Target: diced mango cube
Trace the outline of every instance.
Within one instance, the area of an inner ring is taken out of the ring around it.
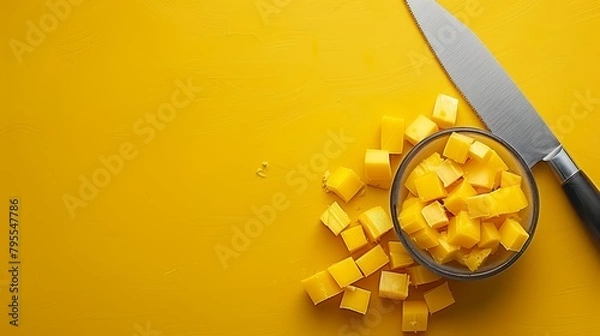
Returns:
[[[447,192],[443,185],[441,181],[435,172],[429,172],[415,179],[415,186],[417,190],[417,193],[422,202],[427,202],[443,198],[447,196]]]
[[[332,191],[346,202],[349,202],[358,192],[364,185],[357,174],[352,170],[348,168],[343,167],[339,167],[327,178],[326,185],[327,189]]]
[[[344,289],[344,293],[340,304],[340,308],[343,309],[354,311],[363,315],[365,315],[367,311],[370,302],[371,292],[368,290],[353,286],[349,286]]]
[[[404,140],[405,124],[404,119],[390,116],[383,116],[381,122],[381,132],[380,141],[381,149],[388,150],[390,154],[402,154],[403,150]]]
[[[494,185],[497,172],[490,170],[486,163],[481,161],[471,160],[463,166],[464,175],[463,176],[466,181],[473,186],[478,187],[482,187],[486,191],[491,191]]]
[[[382,271],[380,275],[379,290],[379,297],[384,298],[396,300],[404,300],[408,297],[409,285],[409,275],[407,274],[393,272],[387,271]]]
[[[480,218],[470,218],[467,211],[460,211],[457,216],[451,219],[448,228],[448,242],[452,244],[468,248],[472,247],[480,241]]]
[[[415,204],[401,211],[399,218],[401,228],[408,234],[411,234],[420,230],[428,226],[427,222],[425,220],[422,215],[421,211],[423,207],[422,204]]]
[[[492,150],[492,151],[489,158],[486,163],[486,165],[490,171],[497,173],[508,170],[508,167],[502,159],[497,152]]]
[[[322,271],[312,276],[302,280],[301,283],[307,293],[315,305],[342,292],[343,290],[335,281],[328,271]]]
[[[496,251],[501,239],[499,232],[497,228],[494,223],[490,222],[483,222],[481,225],[481,233],[480,240],[477,247],[483,248],[487,248],[491,249],[492,253]]]
[[[459,247],[448,242],[448,237],[447,232],[443,232],[438,235],[438,241],[439,245],[429,249],[428,251],[432,257],[437,263],[442,264],[449,262],[453,260],[455,255],[459,249]]]
[[[444,208],[438,201],[435,201],[430,204],[424,207],[421,211],[423,217],[429,226],[435,229],[439,229],[446,226],[449,222],[446,212]]]
[[[520,223],[512,219],[507,219],[502,225],[499,230],[501,244],[509,251],[520,251],[528,239],[529,235],[527,231],[522,227]]]
[[[339,262],[334,264],[327,269],[338,285],[343,288],[363,278],[362,273],[351,256]]]
[[[453,127],[456,123],[458,104],[458,99],[443,94],[439,94],[436,100],[433,111],[432,116],[432,120],[441,128],[448,128]]]
[[[320,219],[322,223],[330,229],[333,234],[337,236],[340,232],[346,228],[351,222],[350,218],[337,202],[335,202],[329,206],[325,212],[321,215]]]
[[[449,210],[452,214],[457,215],[461,211],[468,211],[466,200],[469,197],[477,194],[476,190],[465,180],[462,180],[454,189],[450,191],[447,198],[443,200],[445,208]]]
[[[425,172],[435,171],[444,161],[444,160],[440,155],[439,153],[435,152],[423,160],[420,164],[423,168],[424,168]]]
[[[442,155],[457,162],[458,163],[463,164],[467,161],[470,147],[474,140],[473,138],[464,135],[459,133],[453,132],[448,139],[445,145]]]
[[[492,249],[488,248],[483,249],[476,246],[474,246],[470,251],[464,260],[464,264],[473,272],[479,269],[480,267],[485,261],[491,253]]]
[[[403,301],[402,320],[402,332],[422,332],[427,330],[428,321],[429,313],[428,308],[425,301]]]
[[[452,160],[446,159],[440,166],[439,165],[435,171],[438,176],[443,183],[444,187],[448,187],[462,177],[464,173],[462,167],[458,164]]]
[[[365,157],[365,174],[368,185],[388,189],[391,184],[392,175],[389,152],[386,150],[381,150],[367,149]]]
[[[376,246],[357,259],[356,263],[366,278],[384,266],[389,262],[389,258],[383,249],[380,245],[376,245]]]
[[[430,119],[423,115],[419,115],[412,123],[407,126],[405,133],[405,137],[411,144],[415,145],[419,142],[424,139],[428,136],[433,134],[439,130],[438,126]]]
[[[466,201],[469,215],[472,218],[489,217],[493,217],[498,216],[498,211],[496,201],[490,193],[485,193],[481,194],[468,197]]]
[[[341,236],[345,245],[350,253],[354,252],[367,245],[368,242],[363,229],[361,225],[358,225],[341,232]]]
[[[414,286],[417,286],[437,281],[442,278],[440,276],[432,272],[423,266],[421,265],[417,265],[406,268],[406,272],[410,275],[411,284]]]
[[[387,213],[381,206],[376,206],[362,213],[358,218],[359,221],[363,227],[367,235],[372,241],[376,241],[384,234],[392,229],[393,225],[389,215]]]
[[[421,165],[417,165],[413,170],[408,176],[406,179],[405,184],[406,188],[414,195],[416,196],[417,192],[415,184],[415,180],[419,177],[423,175],[427,172]]]
[[[430,290],[425,292],[423,295],[429,311],[432,314],[441,310],[455,303],[455,300],[450,290],[447,282],[444,283]]]
[[[424,205],[424,203],[417,197],[413,197],[411,196],[404,200],[403,204],[402,202],[402,206],[401,210],[403,210],[411,206],[416,204],[420,205],[421,209]]]
[[[396,241],[388,241],[388,247],[390,259],[390,269],[394,270],[406,267],[412,265],[414,262],[414,260],[410,254],[400,242]]]
[[[500,187],[519,186],[521,185],[522,178],[518,175],[507,171],[502,171],[501,174],[501,178]]]
[[[439,234],[436,229],[432,228],[428,225],[422,229],[410,235],[411,239],[415,244],[417,246],[421,249],[426,250],[435,246],[439,245],[438,236]]]
[[[498,213],[499,215],[506,214],[515,213],[523,209],[528,206],[528,201],[520,186],[510,186],[506,187],[502,187],[492,192],[491,191],[491,196],[496,200]]]
[[[488,160],[492,152],[492,149],[488,146],[478,141],[474,141],[471,145],[469,149],[469,158],[482,162],[484,162]]]

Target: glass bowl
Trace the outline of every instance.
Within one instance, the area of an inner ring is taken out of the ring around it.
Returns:
[[[483,279],[497,274],[505,270],[516,262],[526,250],[533,238],[537,226],[540,205],[537,186],[530,170],[526,163],[513,147],[500,138],[486,131],[468,127],[455,127],[438,132],[423,140],[410,150],[402,162],[394,178],[390,198],[391,215],[396,232],[400,240],[415,260],[435,273],[447,278],[458,280],[472,280]],[[452,132],[457,132],[471,137],[487,145],[499,154],[511,171],[522,177],[522,189],[530,205],[519,212],[520,222],[529,234],[529,238],[519,252],[506,251],[502,246],[482,264],[481,268],[473,272],[466,267],[454,261],[444,264],[439,264],[425,251],[416,246],[408,235],[400,228],[399,217],[402,203],[410,193],[405,186],[405,180],[415,167],[423,160],[435,152],[442,153],[446,141]]]

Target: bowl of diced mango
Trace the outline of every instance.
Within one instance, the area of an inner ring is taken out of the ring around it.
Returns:
[[[397,235],[415,260],[439,275],[458,280],[472,280],[486,278],[506,270],[521,257],[529,245],[535,232],[539,215],[539,197],[536,184],[528,165],[511,146],[500,138],[486,131],[467,127],[456,127],[437,132],[417,144],[405,157],[393,180],[390,202],[392,218]]]

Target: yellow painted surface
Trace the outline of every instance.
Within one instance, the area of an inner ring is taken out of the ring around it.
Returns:
[[[28,20],[39,26],[41,16],[52,12],[43,0],[0,1],[0,154],[0,195],[6,220],[10,197],[20,198],[21,327],[8,326],[8,224],[0,230],[0,335],[158,336],[191,335],[353,335],[358,325],[375,335],[400,334],[401,307],[379,302],[374,292],[370,308],[382,316],[367,326],[355,313],[338,310],[340,296],[314,307],[299,282],[347,256],[345,245],[319,222],[319,216],[336,197],[322,191],[322,173],[340,166],[350,167],[363,177],[364,149],[378,147],[380,118],[392,110],[409,123],[421,113],[429,116],[438,93],[461,97],[433,58],[402,0],[263,1],[276,7],[261,17],[256,0],[84,0],[22,54],[20,63],[8,44],[14,39],[27,44]],[[558,1],[526,0],[440,0],[454,13],[459,14],[489,47],[593,181],[600,184],[599,148],[600,98],[599,59],[600,2],[591,0]],[[431,317],[427,335],[591,335],[600,330],[600,252],[595,249],[546,165],[534,168],[542,200],[540,223],[534,239],[523,259],[499,277],[475,283],[449,283],[457,303]],[[351,218],[376,205],[388,206],[387,191],[367,187],[365,197],[355,197],[348,205]],[[456,124],[483,126],[462,98]],[[86,198],[70,213],[64,202],[64,195]],[[356,285],[373,291],[378,279],[367,278]],[[95,191],[86,185],[95,177],[104,186]],[[226,254],[230,258],[220,261],[214,249]],[[395,169],[401,157],[391,158]],[[113,173],[103,168],[108,161]]]

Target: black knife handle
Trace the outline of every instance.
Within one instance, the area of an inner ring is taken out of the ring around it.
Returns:
[[[573,207],[583,222],[600,242],[600,194],[597,188],[584,172],[580,170],[567,153],[562,149],[548,161],[561,182],[564,191]]]

